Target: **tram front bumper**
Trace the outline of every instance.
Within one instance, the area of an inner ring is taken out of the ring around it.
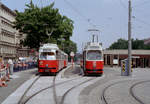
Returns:
[[[42,72],[40,73],[45,72],[51,72],[54,73],[52,72],[56,73],[57,71],[57,69],[56,68],[52,68],[42,67],[43,68],[39,68],[38,71],[38,72]]]
[[[103,73],[103,69],[86,69],[86,72],[89,73]]]

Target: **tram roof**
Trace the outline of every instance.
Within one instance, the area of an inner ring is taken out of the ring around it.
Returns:
[[[47,49],[50,50],[48,49],[55,50],[59,50],[58,46],[56,45],[58,44],[54,44],[48,43],[46,45],[45,43],[42,47],[41,46],[39,51],[42,51],[43,49]]]
[[[89,42],[85,45],[84,50],[102,50],[102,44],[97,42]]]

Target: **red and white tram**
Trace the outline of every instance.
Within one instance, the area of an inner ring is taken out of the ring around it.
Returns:
[[[83,52],[83,60],[81,60],[81,67],[83,67],[83,70],[85,75],[92,74],[98,74],[102,75],[103,73],[103,64],[104,66],[103,58],[102,47],[101,43],[95,42],[88,42],[85,46]]]
[[[49,44],[44,44],[41,48],[40,46],[39,53],[38,68],[38,72],[41,73],[42,73],[46,72],[55,74],[65,67],[67,67],[68,61],[68,55],[59,49],[57,45],[56,44],[52,44],[48,43]]]

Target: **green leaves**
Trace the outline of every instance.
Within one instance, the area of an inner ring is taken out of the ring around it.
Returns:
[[[118,42],[114,42],[109,48],[110,49],[128,49],[128,41],[124,39],[121,39],[121,38],[116,41]],[[140,40],[136,39],[137,40],[132,39],[132,49],[150,49],[150,45],[146,45],[144,44],[144,40]]]
[[[24,12],[20,12],[16,11],[17,17],[16,16],[16,20],[14,23],[14,27],[21,32],[28,35],[26,37],[21,43],[25,46],[27,46],[31,48],[36,48],[38,51],[38,49],[40,46],[40,44],[47,43],[47,42],[56,43],[61,47],[62,43],[67,44],[62,40],[64,40],[71,43],[70,44],[74,43],[70,40],[70,38],[72,35],[74,26],[73,25],[73,21],[67,17],[60,14],[58,9],[56,8],[54,8],[54,3],[53,3],[48,6],[41,8],[40,8],[33,4],[32,0],[31,1],[31,2],[25,6],[27,7]],[[48,34],[51,34],[50,39],[48,35]]]

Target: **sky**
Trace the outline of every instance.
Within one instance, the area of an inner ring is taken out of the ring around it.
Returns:
[[[74,28],[73,35],[70,39],[77,43],[79,53],[80,51],[81,53],[82,49],[82,48],[85,43],[86,42],[91,41],[92,36],[91,34],[93,33],[88,32],[88,29],[97,29],[101,31],[97,33],[99,37],[99,42],[102,42],[103,46],[104,49],[109,47],[113,42],[117,41],[117,39],[121,38],[128,39],[128,0],[33,0],[34,4],[39,5],[37,6],[41,7],[51,4],[49,3],[55,2],[55,3],[54,7],[59,9],[60,13],[68,17],[74,21]],[[135,38],[142,39],[150,38],[150,11],[149,13],[150,7],[150,0],[131,0],[132,2],[132,38],[137,39]],[[2,0],[0,1],[12,10],[16,9],[22,12],[23,12],[25,8],[25,4],[29,4],[30,0]]]

